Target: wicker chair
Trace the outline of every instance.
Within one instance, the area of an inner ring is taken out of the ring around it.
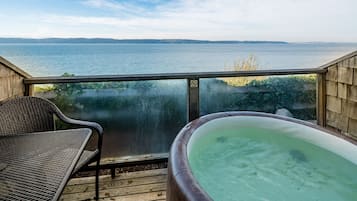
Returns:
[[[24,133],[47,131],[55,130],[55,116],[64,123],[80,127],[89,127],[98,134],[98,142],[95,150],[85,150],[82,155],[73,172],[73,175],[80,170],[86,168],[89,163],[96,162],[96,199],[99,199],[99,167],[100,163],[103,134],[103,129],[99,124],[92,122],[76,120],[67,117],[60,111],[56,105],[46,99],[26,96],[27,97],[22,97],[12,98],[1,103],[0,104],[0,137],[6,135],[14,135]]]

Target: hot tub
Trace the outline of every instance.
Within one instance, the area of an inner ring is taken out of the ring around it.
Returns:
[[[314,200],[332,201],[341,200],[357,200],[357,147],[354,141],[339,137],[335,134],[311,123],[290,118],[270,114],[251,112],[227,112],[208,115],[187,124],[180,132],[172,145],[169,158],[168,172],[167,201],[200,201],[211,200],[228,201],[271,200],[275,201],[282,200]]]

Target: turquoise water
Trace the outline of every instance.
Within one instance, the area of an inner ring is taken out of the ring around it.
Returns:
[[[256,128],[242,128],[233,130],[224,130],[220,133],[212,133],[195,142],[189,156],[189,160],[194,176],[198,179],[199,183],[215,201],[284,201],[288,200],[293,201],[353,201],[357,200],[357,176],[356,172],[357,166],[349,161],[333,153],[296,138],[289,137],[282,133]]]
[[[78,75],[152,73],[194,72],[215,71],[231,70],[234,63],[251,55],[256,57],[259,67],[263,69],[306,68],[317,67],[357,49],[357,43],[353,44],[328,44],[306,43],[291,43],[287,44],[0,44],[0,56],[4,57],[34,76],[61,75],[66,72]]]

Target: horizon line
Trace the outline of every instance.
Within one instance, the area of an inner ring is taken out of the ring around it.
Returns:
[[[59,40],[57,39],[64,40],[103,40],[124,41],[146,41],[144,40],[151,41],[166,41],[175,42],[173,41],[184,42],[184,41],[188,42],[192,41],[193,42],[206,42],[210,43],[221,42],[233,43],[235,42],[239,43],[239,42],[243,43],[245,42],[250,43],[248,42],[255,43],[253,42],[270,43],[357,43],[355,40],[354,42],[350,41],[346,42],[346,41],[342,42],[336,41],[295,41],[273,40],[240,40],[236,39],[232,40],[220,40],[200,39],[178,38],[127,38],[95,37],[55,37],[57,36],[49,37],[22,37],[4,36],[0,36],[0,40]]]

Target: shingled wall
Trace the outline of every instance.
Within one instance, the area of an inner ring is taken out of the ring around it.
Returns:
[[[0,58],[0,101],[2,101],[10,97],[23,96],[25,92],[25,87],[23,83],[23,79],[26,78],[31,77],[31,76],[13,64],[1,57]]]
[[[353,138],[357,139],[357,51],[356,51],[324,66],[328,70],[326,74],[326,126],[337,130],[344,134],[352,137]]]

